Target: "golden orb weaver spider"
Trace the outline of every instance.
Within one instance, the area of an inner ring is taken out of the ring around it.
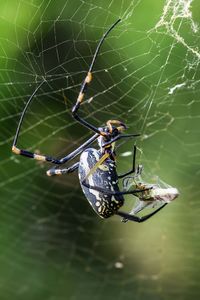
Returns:
[[[21,115],[13,142],[12,151],[16,154],[37,160],[44,161],[57,165],[62,165],[70,161],[80,155],[80,161],[67,168],[60,168],[54,167],[47,171],[47,176],[60,175],[70,173],[78,169],[80,183],[83,191],[88,201],[97,214],[103,218],[107,218],[115,214],[132,221],[139,222],[145,221],[154,215],[164,207],[167,203],[147,215],[140,217],[120,211],[118,210],[124,203],[124,199],[123,195],[141,193],[141,188],[128,191],[119,191],[118,180],[130,174],[135,172],[135,165],[136,147],[134,147],[133,156],[133,165],[131,170],[122,175],[118,175],[116,169],[116,163],[115,142],[122,139],[139,136],[141,134],[121,134],[127,127],[122,121],[116,120],[108,120],[105,127],[101,127],[97,128],[78,115],[78,111],[82,103],[88,86],[92,80],[92,71],[100,49],[106,37],[109,33],[120,21],[119,18],[103,35],[98,44],[87,74],[81,86],[79,94],[76,103],[72,109],[72,114],[75,120],[95,133],[95,134],[79,147],[69,154],[59,159],[50,156],[37,154],[17,147],[17,143],[21,126],[25,115],[28,108],[39,88],[44,84],[45,80],[37,87],[27,102]],[[99,146],[99,150],[87,147],[97,139]],[[143,191],[151,189],[151,187],[142,190]]]

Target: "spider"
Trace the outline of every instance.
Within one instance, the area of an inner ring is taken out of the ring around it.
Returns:
[[[77,100],[71,112],[75,120],[95,133],[95,134],[71,153],[59,159],[50,156],[37,154],[17,147],[17,143],[20,130],[25,114],[30,104],[38,90],[46,80],[43,80],[35,90],[27,102],[21,115],[13,142],[12,151],[16,154],[37,160],[48,162],[57,165],[62,165],[70,161],[80,155],[79,161],[66,168],[53,167],[46,172],[48,176],[68,174],[78,170],[78,173],[81,187],[88,201],[96,213],[103,218],[107,218],[113,215],[117,215],[132,221],[139,222],[143,222],[151,217],[163,208],[166,204],[163,205],[150,214],[140,217],[129,214],[125,212],[119,211],[119,209],[124,203],[124,195],[141,193],[141,188],[137,189],[120,191],[118,184],[118,180],[130,174],[135,172],[135,149],[133,152],[133,165],[131,170],[118,176],[116,169],[116,163],[115,142],[119,140],[138,136],[141,134],[123,134],[123,131],[128,128],[122,121],[116,120],[109,120],[106,122],[106,126],[97,128],[79,116],[78,112],[80,107],[83,102],[86,91],[92,79],[92,71],[100,49],[106,37],[109,33],[120,21],[119,18],[103,35],[98,44],[87,74],[81,86]],[[99,149],[87,148],[96,140],[98,141]],[[143,189],[143,191],[148,190],[152,187]]]

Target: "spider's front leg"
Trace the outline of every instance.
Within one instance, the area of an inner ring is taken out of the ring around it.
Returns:
[[[98,134],[102,134],[99,129],[94,126],[86,121],[77,114],[78,112],[78,110],[84,98],[86,90],[88,86],[88,85],[92,80],[92,73],[93,72],[89,71],[81,87],[78,98],[77,99],[76,103],[72,109],[72,114],[75,119],[80,123],[86,127],[90,129]]]
[[[91,124],[86,121],[78,115],[78,110],[84,99],[85,94],[89,84],[91,83],[92,79],[92,72],[94,64],[98,55],[100,49],[106,37],[109,33],[120,21],[120,19],[118,19],[104,34],[98,44],[91,63],[86,77],[81,87],[76,103],[72,109],[72,114],[75,119],[80,123],[86,127],[99,134],[104,136],[106,134]]]
[[[17,139],[15,138],[12,148],[12,150],[15,154],[20,155],[37,160],[49,162],[55,164],[63,164],[75,158],[76,157],[83,151],[98,138],[99,134],[95,134],[84,143],[76,149],[67,155],[59,159],[45,155],[40,155],[36,153],[32,152],[22,149],[17,148],[16,145]],[[18,138],[18,131],[17,133],[16,132]]]

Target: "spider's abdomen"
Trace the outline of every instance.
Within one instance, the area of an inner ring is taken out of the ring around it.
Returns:
[[[124,204],[124,199],[122,195],[110,195],[106,194],[106,191],[117,192],[119,191],[118,182],[118,175],[117,177],[115,162],[109,158],[108,158],[100,165],[98,167],[86,180],[87,185],[98,187],[105,190],[105,193],[87,187],[82,184],[82,182],[93,167],[97,164],[99,160],[102,156],[101,152],[92,148],[90,148],[83,151],[80,157],[79,174],[80,184],[85,195],[90,204],[98,215],[103,218],[107,218],[116,213],[117,210]]]

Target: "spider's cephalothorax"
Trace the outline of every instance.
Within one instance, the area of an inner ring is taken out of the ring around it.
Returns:
[[[165,206],[165,204],[146,216],[140,217],[119,211],[119,208],[123,205],[124,201],[123,195],[141,193],[141,189],[135,189],[131,191],[119,191],[118,180],[130,174],[135,172],[135,164],[136,148],[134,145],[133,160],[133,165],[131,170],[121,175],[117,174],[115,161],[116,157],[114,149],[116,140],[138,136],[140,134],[122,134],[123,130],[126,129],[126,125],[122,122],[117,120],[111,120],[107,121],[106,126],[102,128],[98,128],[79,116],[78,111],[83,101],[87,89],[92,80],[92,70],[98,54],[103,42],[111,30],[119,23],[120,19],[119,19],[106,31],[98,44],[87,74],[81,86],[77,100],[72,110],[72,115],[76,121],[95,133],[95,134],[71,153],[59,159],[50,156],[37,154],[17,147],[17,143],[19,134],[24,117],[29,105],[40,87],[44,84],[45,80],[37,87],[27,102],[21,115],[13,142],[12,151],[16,154],[30,158],[48,162],[57,165],[62,165],[67,163],[81,154],[79,161],[66,168],[60,168],[54,167],[47,171],[47,176],[66,174],[78,170],[81,187],[87,199],[95,211],[103,218],[107,218],[114,214],[118,215],[129,220],[137,222],[142,222],[148,219]],[[96,140],[98,140],[99,150],[92,148],[87,148]]]
[[[126,125],[122,122],[117,120],[108,120],[106,124],[107,126],[98,128],[98,129],[101,133],[98,138],[98,144],[102,153],[106,153],[106,152],[111,154],[112,152],[114,153],[115,142],[119,139],[122,138],[121,133],[126,129],[127,129]],[[112,125],[114,124],[115,126]]]

